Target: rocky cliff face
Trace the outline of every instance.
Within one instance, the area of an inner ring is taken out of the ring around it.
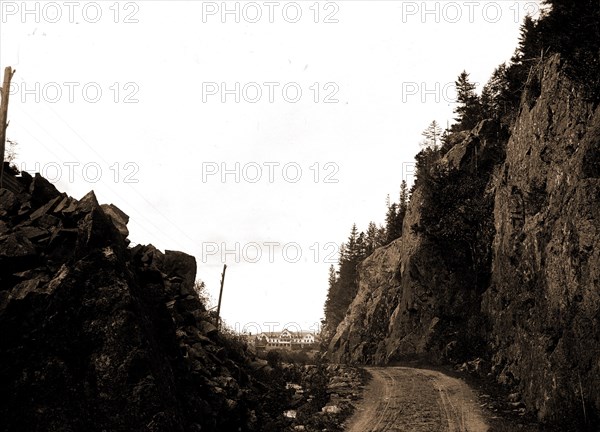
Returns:
[[[252,384],[244,352],[221,339],[193,288],[196,271],[195,258],[180,252],[168,251],[163,253],[152,246],[127,247],[127,216],[114,206],[100,206],[92,192],[78,201],[60,193],[43,178],[25,176],[13,182],[13,191],[0,188],[0,400],[0,430],[57,431],[204,431],[253,430],[257,422],[251,409],[256,405],[251,396]]]
[[[482,311],[488,316],[491,324],[490,342],[493,353],[493,364],[501,382],[519,385],[527,404],[539,413],[539,418],[556,420],[567,413],[579,417],[591,416],[600,412],[600,258],[600,110],[591,103],[587,103],[577,87],[562,76],[560,60],[556,56],[544,66],[536,103],[524,103],[507,148],[507,157],[497,179],[494,210],[496,235],[493,246],[493,274],[491,286],[484,295]]]
[[[379,360],[379,356],[375,359],[380,345],[388,334],[388,326],[389,318],[397,306],[400,288],[397,273],[401,256],[402,244],[400,239],[376,251],[360,265],[360,279],[358,292],[346,316],[337,328],[337,332],[332,339],[328,350],[333,361],[340,363],[369,363]]]
[[[590,425],[600,412],[600,282],[600,109],[585,98],[565,75],[559,56],[546,61],[529,83],[518,118],[506,147],[495,139],[488,122],[482,123],[440,161],[438,166],[458,168],[461,172],[479,175],[483,164],[489,163],[489,178],[483,194],[493,200],[492,217],[495,234],[486,251],[493,257],[489,265],[491,276],[483,278],[447,259],[452,253],[414,228],[423,220],[423,191],[417,187],[412,196],[401,239],[377,251],[361,264],[359,291],[329,346],[330,357],[339,362],[384,363],[412,356],[421,356],[433,361],[456,358],[457,353],[486,357],[491,361],[491,370],[499,381],[518,388],[527,406],[545,421],[580,419]]]
[[[404,224],[403,231],[407,234],[385,247],[378,249],[361,264],[359,271],[359,290],[344,319],[337,329],[328,349],[331,359],[339,362],[384,364],[402,357],[427,354],[431,359],[436,356],[429,349],[440,321],[434,291],[441,281],[446,280],[449,275],[438,273],[440,258],[435,248],[422,236],[413,232],[411,226],[420,219],[420,193],[417,189],[413,195]]]
[[[470,343],[469,337],[474,334],[479,339],[480,323],[477,319],[481,297],[469,286],[475,284],[471,277],[447,262],[448,251],[415,229],[421,221],[423,210],[423,190],[417,187],[412,194],[407,214],[404,220],[402,237],[384,248],[378,249],[361,264],[359,274],[359,290],[344,319],[338,328],[328,348],[331,359],[342,362],[384,364],[407,357],[419,357],[436,363],[452,356],[459,346]],[[491,160],[491,155],[497,153],[497,144],[486,137],[496,133],[489,130],[489,124],[484,122],[448,153],[440,163],[445,166],[471,172]],[[469,334],[463,331],[469,327]]]

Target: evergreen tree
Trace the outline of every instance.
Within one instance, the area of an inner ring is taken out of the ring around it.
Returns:
[[[356,245],[357,255],[358,259],[362,261],[368,254],[367,249],[367,242],[366,238],[365,233],[361,231],[358,236],[357,238]]]
[[[331,264],[329,270],[329,289],[330,291],[334,288],[337,281],[337,273],[333,264]]]
[[[386,200],[387,208],[386,218],[385,239],[384,244],[388,244],[402,236],[402,228],[408,205],[408,189],[406,181],[402,181],[400,193],[400,203],[390,203],[389,196]]]
[[[432,168],[437,160],[439,160],[440,156],[440,152],[427,148],[425,148],[418,153],[415,157],[416,163],[416,173],[415,184],[413,185],[413,189],[418,186],[425,186],[432,181],[431,172]],[[451,138],[454,134],[449,134]],[[450,147],[452,144],[450,142]]]
[[[482,90],[481,99],[482,111],[485,118],[494,119],[501,119],[507,113],[512,110],[513,104],[509,95],[510,88],[507,74],[508,68],[505,62],[495,69],[491,77]]]
[[[409,200],[409,194],[407,184],[405,180],[404,179],[401,183],[400,196],[400,203],[399,201],[400,211],[406,212]]]
[[[596,0],[581,0],[577,1],[559,0],[545,0],[544,4],[549,8],[537,25],[537,35],[544,50],[550,53],[559,53],[566,64],[568,75],[584,87],[589,99],[599,101],[600,95],[600,2]]]
[[[450,129],[445,129],[441,137],[441,141],[440,156],[444,156],[453,146],[454,145],[453,140],[454,135],[451,133]]]
[[[376,241],[377,247],[379,247],[385,245],[385,242],[387,237],[385,228],[383,225],[379,225],[378,229],[377,230],[377,243]]]
[[[339,301],[339,292],[338,273],[332,264],[329,269],[329,285],[324,310],[325,314],[324,325],[324,329],[325,333],[332,333],[335,329],[342,318],[341,315]]]
[[[520,28],[520,33],[518,46],[512,59],[510,60],[514,63],[521,63],[528,60],[540,57],[542,48],[536,21],[531,16],[527,15],[525,18],[523,23]]]
[[[429,126],[421,133],[426,139],[422,142],[422,146],[438,150],[442,134],[442,130],[436,120],[433,120]]]
[[[324,332],[325,337],[332,336],[336,328],[343,319],[348,307],[354,299],[358,290],[358,268],[361,262],[373,252],[376,248],[384,245],[400,237],[402,233],[402,223],[407,210],[408,198],[408,189],[405,181],[403,181],[400,190],[400,203],[392,203],[389,194],[386,199],[386,204],[388,208],[388,214],[386,218],[386,227],[378,226],[373,222],[369,223],[366,232],[359,232],[357,226],[353,224],[346,242],[341,244],[338,263],[338,270],[333,266],[329,267],[328,292],[325,304]]]
[[[481,118],[481,110],[479,98],[475,92],[476,85],[469,81],[469,75],[465,70],[459,76],[455,83],[457,91],[457,105],[454,111],[457,116],[455,119],[456,123],[451,129],[455,132],[465,130],[469,130],[475,127]]]
[[[396,221],[396,226],[400,237],[403,233],[402,229],[405,217],[407,212],[409,199],[407,183],[404,179],[401,184],[400,195],[400,200],[398,206]]]
[[[352,261],[356,260],[357,256],[359,255],[358,238],[358,231],[356,225],[357,224],[353,224],[350,235],[348,239],[347,244],[348,260]]]
[[[367,254],[372,253],[376,248],[380,246],[378,243],[378,232],[377,225],[371,221],[368,226],[366,236],[366,246]]]
[[[394,240],[399,237],[397,226],[397,203],[392,203],[388,208],[386,216],[386,244],[388,244]]]
[[[358,265],[366,257],[366,240],[364,232],[359,233],[355,223],[353,224],[350,234],[346,243],[342,243],[340,247],[340,256],[338,264],[339,270],[336,272],[334,268],[330,266],[329,275],[329,290],[325,307],[325,322],[326,332],[331,336],[342,320],[350,304],[356,295],[358,288]]]

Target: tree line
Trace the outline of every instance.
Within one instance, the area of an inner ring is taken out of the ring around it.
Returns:
[[[337,268],[332,264],[329,269],[328,290],[325,306],[324,332],[333,331],[342,320],[350,304],[358,292],[358,265],[376,249],[386,245],[401,237],[404,219],[408,209],[409,193],[406,181],[402,181],[400,188],[399,202],[392,202],[388,194],[386,205],[385,225],[378,225],[372,221],[368,224],[367,230],[359,232],[357,226],[353,224],[346,242],[341,244]]]

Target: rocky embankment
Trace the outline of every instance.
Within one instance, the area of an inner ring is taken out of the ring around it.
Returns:
[[[345,365],[334,364],[322,365],[306,365],[297,370],[291,381],[287,383],[287,388],[293,392],[285,414],[287,418],[286,432],[300,431],[313,432],[319,432],[325,430],[333,432],[344,430],[343,423],[354,411],[356,403],[361,397],[362,391],[367,379],[367,374],[365,370]],[[287,368],[299,368],[288,364]]]
[[[513,129],[507,144],[496,141],[484,121],[438,163],[471,174],[489,162],[490,174],[484,194],[492,200],[493,235],[487,253],[491,254],[490,275],[483,281],[465,269],[459,272],[447,262],[450,251],[439,248],[434,241],[413,229],[423,218],[422,189],[415,189],[404,223],[402,238],[374,253],[360,265],[359,291],[329,345],[329,356],[336,361],[373,364],[384,364],[409,357],[423,357],[433,362],[452,360],[458,352],[483,357],[484,371],[515,390],[518,400],[545,422],[592,425],[599,421],[600,403],[600,239],[600,110],[564,72],[564,66],[558,56],[553,56],[532,73]]]
[[[220,431],[260,430],[260,402],[243,347],[223,339],[217,331],[194,290],[196,263],[192,256],[173,251],[161,252],[151,245],[128,248],[127,216],[113,205],[100,205],[92,191],[79,201],[59,192],[40,175],[16,177],[8,170],[12,190],[0,189],[0,387],[0,431]]]

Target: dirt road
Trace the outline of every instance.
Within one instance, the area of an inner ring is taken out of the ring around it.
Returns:
[[[349,419],[345,431],[350,432],[468,432],[486,432],[489,428],[484,419],[475,394],[464,382],[435,371],[401,367],[390,367],[386,368],[367,368],[374,378],[365,389],[364,398],[358,406],[354,416]]]

